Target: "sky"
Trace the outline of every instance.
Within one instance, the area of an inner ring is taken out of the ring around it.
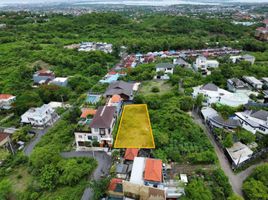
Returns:
[[[21,3],[41,3],[58,2],[72,2],[79,1],[79,0],[0,0],[0,4]],[[217,0],[217,2],[251,2],[255,2],[259,3],[266,2],[268,3],[268,0]],[[171,4],[176,4],[176,2],[186,2],[186,0],[164,0],[164,2]],[[80,1],[91,2],[89,1],[96,2],[100,2],[104,0],[81,0]],[[158,2],[155,0],[143,0],[144,2],[148,2],[149,5],[150,3],[154,4],[154,2]],[[190,2],[202,2],[202,0],[190,0]],[[129,1],[135,2],[135,0],[131,0]],[[114,0],[118,2],[120,0]],[[213,2],[213,0],[210,0],[210,2]]]

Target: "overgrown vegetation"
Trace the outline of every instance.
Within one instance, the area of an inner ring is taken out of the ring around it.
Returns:
[[[263,200],[268,199],[268,165],[266,162],[266,164],[256,167],[252,173],[246,180],[243,184],[243,191],[245,195],[246,200]]]

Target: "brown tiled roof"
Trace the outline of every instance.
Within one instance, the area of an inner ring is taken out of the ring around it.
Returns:
[[[99,107],[91,123],[90,122],[90,127],[93,128],[110,128],[111,123],[114,117],[116,111],[116,107],[114,106],[103,106]]]
[[[135,157],[137,157],[139,150],[139,149],[132,148],[128,148],[128,150],[127,148],[124,156],[124,159],[129,160],[134,160]]]
[[[1,133],[0,131],[0,142],[1,142],[6,139],[9,135],[10,134],[5,133]]]

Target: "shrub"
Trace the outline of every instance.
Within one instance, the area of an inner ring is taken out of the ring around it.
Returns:
[[[160,90],[157,86],[153,86],[155,87],[152,87],[151,92],[156,93],[160,92]]]

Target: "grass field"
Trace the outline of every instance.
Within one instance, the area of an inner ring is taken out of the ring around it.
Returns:
[[[161,95],[168,92],[172,90],[172,86],[168,83],[166,81],[160,80],[153,80],[149,81],[145,81],[143,82],[139,91],[139,93],[144,95],[157,94]],[[160,91],[156,93],[152,92],[152,88],[155,87],[159,88]]]
[[[151,127],[150,120],[146,104],[137,104],[135,105],[128,105],[124,106],[124,108],[120,123],[115,142],[114,147],[117,148],[155,148],[155,145]]]

